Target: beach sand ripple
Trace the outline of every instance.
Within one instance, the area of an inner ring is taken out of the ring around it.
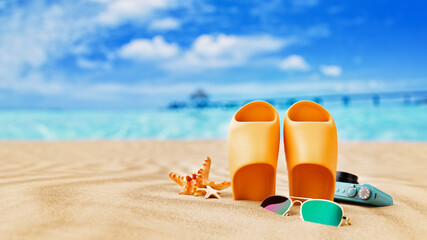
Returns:
[[[427,183],[425,176],[427,169],[427,143],[400,143],[348,142],[340,143],[338,169],[358,174],[360,183],[369,183],[394,197],[394,206],[379,208],[342,204],[347,216],[352,219],[353,225],[336,228],[300,221],[299,206],[294,207],[288,217],[276,215],[259,207],[260,202],[248,201],[233,201],[230,188],[222,192],[223,199],[206,199],[199,197],[177,195],[181,188],[167,176],[172,171],[183,174],[190,174],[198,169],[206,156],[212,157],[211,180],[218,181],[229,179],[226,141],[217,140],[207,141],[98,141],[76,142],[0,142],[0,239],[213,239],[293,239],[297,238],[312,239],[382,239],[421,239],[427,235]],[[288,195],[287,176],[282,144],[277,177],[277,194]]]

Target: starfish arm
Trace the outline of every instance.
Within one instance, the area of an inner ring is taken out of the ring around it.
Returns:
[[[219,199],[220,198],[222,197],[219,196],[219,192],[213,189],[209,186],[207,186],[207,190],[206,192],[205,199],[209,198],[209,197],[213,196]]]
[[[192,186],[191,182],[188,181],[184,183],[182,191],[181,190],[180,194],[190,195],[194,195],[196,189]]]
[[[212,181],[205,181],[204,184],[211,187],[212,188],[216,190],[223,190],[229,187],[230,185],[231,187],[231,182],[227,181],[224,181],[220,183],[216,183]]]
[[[206,186],[204,183],[204,181],[201,177],[200,175],[197,175],[195,179],[195,184],[197,188],[205,188]]]
[[[210,168],[211,164],[211,159],[208,157],[207,156],[202,166],[198,172],[197,176],[198,175],[201,176],[202,179],[207,180],[209,177]]]
[[[204,191],[197,190],[194,194],[196,196],[201,196],[205,195]]]
[[[186,181],[185,179],[186,178],[176,173],[172,172],[169,175],[170,178],[182,187],[184,186]]]
[[[216,192],[213,192],[213,194],[216,198],[221,199],[221,197],[218,192],[214,191]]]

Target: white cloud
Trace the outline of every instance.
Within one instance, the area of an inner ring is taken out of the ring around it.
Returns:
[[[13,14],[8,18],[0,19],[2,23],[0,26],[0,59],[1,67],[9,67],[12,65],[27,65],[33,67],[38,67],[44,64],[51,58],[58,57],[65,53],[76,40],[88,30],[80,19],[76,19],[73,21],[68,22],[71,15],[73,15],[73,11],[63,9],[67,6],[54,5],[46,8],[43,6],[35,5],[32,11],[20,10],[16,9]],[[64,28],[63,23],[67,21],[67,27]]]
[[[320,67],[320,71],[325,75],[328,76],[337,77],[341,75],[342,73],[342,68],[340,66],[334,65],[323,65]]]
[[[97,61],[92,60],[84,58],[78,58],[77,61],[77,65],[82,68],[89,69],[100,69],[98,68],[107,69],[111,69],[111,65],[109,62]]]
[[[19,81],[14,81],[14,79],[0,81],[0,89],[5,90],[11,90],[15,92],[27,93],[35,93],[45,95],[52,95],[63,94],[66,88],[64,86],[65,82],[59,81],[57,77],[55,81],[47,81],[43,75],[37,72],[33,72],[23,77],[21,77]]]
[[[113,0],[111,1],[106,1],[105,11],[101,13],[98,17],[99,22],[103,24],[110,25],[116,25],[124,21],[135,20],[141,20],[145,21],[154,15],[156,11],[165,10],[176,7],[178,4],[178,0]]]
[[[279,63],[279,67],[283,70],[287,71],[291,70],[300,71],[305,71],[309,70],[309,66],[307,62],[304,59],[304,58],[298,55],[291,55],[283,60]]]
[[[211,68],[223,68],[241,65],[244,64],[253,57],[268,53],[275,52],[283,48],[287,44],[285,40],[266,35],[260,36],[240,36],[219,34],[221,35],[201,35],[195,40],[190,49],[178,58],[166,64],[165,67],[170,70],[189,71],[199,71]]]
[[[152,40],[148,39],[135,39],[130,42],[122,47],[119,51],[119,55],[124,58],[139,60],[158,59],[162,59],[171,58],[175,56],[179,53],[179,47],[177,44],[165,42],[162,36],[155,36]]]
[[[37,85],[50,93],[56,89],[49,81],[43,81],[40,79],[47,79],[45,71],[50,71],[50,77],[53,77],[52,68],[42,68],[46,65],[53,64],[59,59],[77,50],[77,42],[83,38],[94,29],[84,2],[77,6],[70,2],[63,2],[51,5],[47,5],[42,1],[35,1],[22,6],[12,4],[8,7],[11,14],[0,15],[0,85],[5,86],[10,86],[12,90],[26,89],[25,85]],[[40,89],[34,90],[45,93]]]
[[[174,30],[179,29],[181,24],[179,20],[175,18],[162,18],[164,19],[159,19],[151,21],[148,27],[149,29],[154,30],[166,31],[167,30]]]

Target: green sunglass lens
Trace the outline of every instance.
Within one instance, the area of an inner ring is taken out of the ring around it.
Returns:
[[[322,224],[333,226],[339,226],[341,222],[343,216],[343,212],[341,207],[337,204],[333,202],[322,200],[307,200],[301,207],[301,214],[304,221],[307,221]]]

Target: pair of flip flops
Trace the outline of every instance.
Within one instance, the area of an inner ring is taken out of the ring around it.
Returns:
[[[288,174],[290,195],[300,197],[333,200],[334,196],[337,161],[337,132],[333,118],[321,105],[310,101],[300,101],[291,106],[284,117],[283,131],[285,151]],[[254,200],[261,201],[267,197],[275,194],[276,174],[280,140],[280,119],[277,110],[267,102],[261,101],[254,101],[243,106],[234,116],[230,124],[228,138],[228,155],[233,196],[233,200]]]

